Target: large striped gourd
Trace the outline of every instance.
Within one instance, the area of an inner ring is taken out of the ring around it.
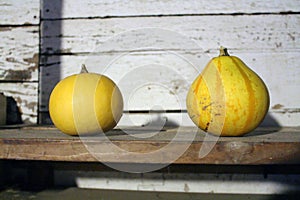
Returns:
[[[256,128],[263,120],[269,108],[269,94],[266,86],[260,77],[253,71],[240,59],[234,56],[230,56],[225,48],[221,47],[219,56],[212,58],[199,76],[195,80],[192,84],[188,92],[186,101],[188,113],[193,122],[201,129],[213,134],[223,136],[240,136],[250,132]]]
[[[61,80],[55,87],[50,95],[49,106],[49,113],[54,125],[64,133],[71,135],[75,135],[90,134],[100,132],[105,132],[114,128],[122,116],[123,108],[123,99],[120,91],[116,84],[108,77],[97,73],[88,73],[84,65],[83,65],[81,73],[69,76]]]

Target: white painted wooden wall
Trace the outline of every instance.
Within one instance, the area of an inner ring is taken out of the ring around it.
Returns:
[[[185,110],[185,97],[189,86],[211,58],[218,55],[218,49],[220,45],[226,46],[231,54],[239,57],[263,78],[270,91],[271,99],[270,111],[263,125],[300,126],[300,65],[298,59],[300,55],[299,45],[300,27],[300,2],[296,0],[279,1],[275,0],[243,0],[239,1],[229,0],[201,1],[191,0],[181,1],[171,0],[167,1],[123,0],[109,1],[83,0],[28,0],[24,1],[10,0],[0,0],[0,32],[2,40],[0,44],[0,91],[15,97],[23,113],[23,119],[34,124],[39,113],[40,122],[49,124],[48,109],[49,95],[54,86],[60,79],[80,71],[79,66],[84,62],[90,71],[106,74],[119,85],[125,100],[125,112],[119,125],[144,125],[166,121],[170,124],[185,125],[193,125]],[[157,113],[153,112],[149,114],[148,110],[161,110]],[[31,72],[22,78],[23,71]],[[40,54],[40,60],[38,65],[36,55]],[[38,15],[41,8],[41,16]]]
[[[21,113],[22,113],[22,120],[26,123],[36,123],[38,114],[38,89],[39,45],[39,28],[40,14],[39,16],[40,5],[39,0],[0,0],[0,36],[1,40],[0,45],[0,92],[4,93],[6,96],[13,97],[17,103]]]

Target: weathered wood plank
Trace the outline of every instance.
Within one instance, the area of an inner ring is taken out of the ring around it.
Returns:
[[[258,129],[244,137],[225,137],[219,138],[210,152],[205,156],[199,159],[199,151],[203,145],[209,145],[217,139],[214,137],[206,137],[203,132],[198,132],[195,137],[190,141],[191,134],[195,134],[197,130],[193,127],[183,127],[176,129],[164,129],[159,132],[146,128],[144,130],[124,127],[122,130],[115,129],[107,133],[108,140],[101,139],[103,136],[78,138],[65,135],[55,129],[41,129],[37,128],[15,129],[5,129],[0,131],[0,158],[5,159],[53,160],[60,161],[71,161],[90,162],[99,161],[103,162],[146,163],[164,163],[176,154],[181,155],[174,163],[187,164],[281,164],[300,163],[300,158],[299,156],[300,150],[299,144],[300,140],[299,128],[285,128],[277,129],[271,128]],[[110,149],[111,143],[124,150],[121,154],[119,151],[106,152],[102,150]],[[153,151],[157,152],[157,156],[145,156],[143,155]],[[136,137],[140,134],[152,135],[147,138]],[[168,151],[159,151],[168,144]],[[131,135],[125,132],[131,130]],[[174,138],[180,133],[180,138]],[[182,153],[178,151],[185,149]],[[135,152],[138,154],[131,154]]]
[[[147,52],[138,52],[127,54],[122,57],[117,58],[118,54],[107,54],[84,56],[43,56],[42,61],[41,74],[43,78],[41,85],[43,93],[41,97],[40,106],[40,111],[47,111],[50,92],[59,79],[80,72],[79,66],[84,62],[91,72],[101,73],[110,77],[117,83],[120,88],[124,98],[125,105],[124,109],[128,111],[141,110],[185,110],[185,99],[189,86],[195,78],[203,69],[213,54],[205,54],[194,52],[175,52],[149,51]],[[247,53],[237,50],[233,50],[231,54],[239,57],[263,78],[269,89],[271,97],[271,104],[270,111],[280,125],[287,126],[295,126],[299,125],[299,118],[300,114],[299,109],[300,96],[296,91],[300,91],[298,52]],[[147,124],[147,117],[140,119]],[[279,79],[282,84],[277,84]],[[216,51],[215,56],[219,53]],[[179,121],[176,117],[174,120]]]
[[[38,79],[39,50],[39,26],[26,26],[24,27],[0,27],[0,35],[1,39],[0,48],[0,80],[11,81],[37,81]]]
[[[0,25],[28,25],[32,24],[37,25],[39,24],[40,12],[40,1],[38,0],[0,0]]]
[[[127,180],[135,181],[136,179],[133,174],[129,174],[127,178],[122,180],[122,178],[116,180],[112,178],[107,178],[107,183],[102,183],[111,187],[110,189],[106,189],[93,187],[94,181],[88,182],[90,188],[83,188],[79,187],[69,188],[63,190],[53,191],[46,191],[38,192],[35,197],[43,199],[43,198],[54,199],[58,196],[66,200],[71,200],[75,197],[81,199],[106,199],[123,200],[125,197],[132,200],[144,199],[159,200],[163,199],[166,200],[174,199],[189,200],[193,200],[204,199],[202,200],[213,199],[224,200],[229,199],[233,200],[248,199],[257,199],[264,200],[280,198],[281,199],[295,199],[299,196],[295,193],[285,194],[254,194],[249,192],[246,194],[232,194],[231,191],[226,190],[229,184],[231,189],[240,192],[238,189],[242,188],[247,191],[252,189],[254,192],[257,187],[249,187],[247,180],[243,181],[241,186],[241,180],[234,176],[238,180],[224,183],[224,191],[218,193],[215,188],[215,182],[211,184],[207,184],[201,175],[197,181],[192,178],[181,173],[180,180],[182,184],[178,183],[179,187],[173,186],[177,184],[176,179],[171,181],[170,187],[174,190],[168,191],[161,191],[156,189],[165,188],[165,180],[158,181],[154,181],[151,179],[141,178],[136,182],[136,185],[131,183],[129,184]],[[191,180],[196,184],[195,188],[199,188],[200,192],[183,191],[184,185]],[[9,190],[1,192],[13,199],[15,194],[25,193],[24,191]],[[120,185],[122,189],[118,189],[114,188],[115,184],[113,183]],[[212,188],[206,192],[202,192],[203,188]],[[161,177],[165,178],[165,174],[157,175]],[[107,173],[100,177],[105,179]],[[262,186],[264,186],[264,182],[260,180]],[[117,176],[125,176],[122,174],[117,174]],[[183,182],[182,179],[189,179]],[[66,175],[62,172],[62,176]],[[263,187],[259,189],[266,188],[267,187]],[[140,191],[143,189],[147,191]],[[198,184],[200,181],[202,184]],[[184,192],[179,192],[179,190]],[[240,187],[233,187],[238,186]]]
[[[42,91],[40,108],[41,112],[47,112],[47,108],[49,95],[54,86],[61,78],[79,71],[78,67],[83,63],[87,64],[90,71],[104,73],[114,79],[119,85],[126,100],[125,105],[125,110],[147,110],[159,107],[163,110],[180,110],[185,108],[185,96],[189,85],[186,80],[191,82],[213,54],[213,56],[217,55],[216,50],[221,44],[231,49],[232,54],[239,56],[266,81],[271,93],[271,114],[280,125],[298,125],[300,96],[295,91],[299,91],[299,65],[297,61],[299,54],[299,33],[300,17],[296,13],[292,15],[280,14],[277,12],[297,12],[299,2],[293,1],[278,2],[256,1],[251,3],[244,1],[234,4],[228,1],[219,4],[203,3],[208,6],[215,6],[211,10],[201,4],[201,9],[195,9],[202,3],[185,1],[181,5],[181,9],[170,1],[164,2],[152,2],[153,6],[144,5],[148,3],[143,1],[142,13],[138,8],[142,1],[136,1],[120,7],[115,6],[124,3],[119,1],[107,2],[103,7],[93,1],[81,6],[64,1],[64,4],[44,2],[43,8],[46,8],[42,25],[42,51],[44,55],[41,64],[41,85]],[[173,55],[165,56],[156,49],[189,55],[185,61],[200,63],[195,69],[181,59]],[[168,66],[151,72],[135,73],[137,68],[141,68],[146,65],[148,69],[157,69],[152,66]],[[52,54],[70,54],[74,56],[52,56]],[[238,12],[255,15],[229,15]],[[129,77],[133,80],[143,77],[141,81],[126,81]],[[55,19],[67,18],[67,20],[44,20],[48,18]],[[139,121],[147,124],[147,116]],[[150,48],[154,50],[152,54],[144,51]],[[266,15],[257,15],[253,13],[266,12]],[[156,17],[158,9],[163,17]],[[158,4],[168,4],[169,6],[159,7]],[[100,8],[95,11],[88,11],[92,8]],[[101,18],[107,16],[116,16],[112,18]],[[72,12],[79,7],[78,12]],[[217,13],[224,13],[228,15],[221,15]],[[157,75],[158,71],[163,75]],[[231,3],[230,7],[226,3]],[[128,9],[132,13],[127,13]],[[94,5],[90,7],[86,5]]]
[[[135,113],[131,111],[132,112],[125,112],[117,125],[121,126],[135,126],[139,127],[150,126],[161,126],[159,127],[166,126],[195,126],[195,124],[193,123],[185,110],[181,111],[166,112],[162,111],[160,112],[148,111]],[[279,111],[271,109],[266,116],[263,121],[259,126],[262,127],[274,127],[291,126],[289,127],[299,126],[300,116],[299,112],[288,112]]]
[[[221,184],[214,179],[214,183],[207,185],[207,182],[203,182],[208,179],[215,178],[216,176],[207,176],[203,181],[203,176],[197,174],[196,177],[199,176],[198,181],[194,181],[195,177],[190,178],[184,174],[175,174],[176,178],[180,177],[181,184],[176,182],[178,181],[172,179],[168,184],[170,191],[161,191],[158,189],[169,189],[168,187],[165,187],[165,179],[161,180],[153,180],[149,178],[145,179],[143,174],[142,178],[136,178],[135,174],[127,174],[125,179],[123,173],[116,173],[117,178],[108,178],[106,173],[100,174],[102,179],[85,183],[85,181],[81,179],[82,175],[78,173],[78,178],[83,187],[78,186],[52,190],[50,189],[34,191],[24,190],[13,188],[7,188],[2,190],[0,194],[0,198],[5,199],[15,199],[17,195],[19,198],[26,199],[34,198],[39,199],[57,199],[58,196],[64,200],[83,199],[88,199],[92,200],[99,199],[106,199],[123,200],[125,197],[132,200],[146,199],[157,200],[165,200],[176,199],[187,200],[212,199],[225,200],[229,199],[233,200],[248,199],[257,199],[261,200],[278,199],[297,199],[298,195],[296,190],[294,193],[284,194],[277,194],[278,190],[278,187],[273,187],[271,191],[268,186],[273,184],[263,182],[266,181],[255,177],[256,181],[261,183],[255,187],[249,187],[253,186],[247,182],[247,178],[234,175],[235,180],[230,179],[227,183],[223,179]],[[187,182],[201,191],[202,192],[184,191],[184,187]],[[104,182],[110,189],[96,188],[95,182],[100,183]],[[257,186],[262,190],[267,189],[268,193],[266,194],[257,194]],[[220,185],[225,190],[220,192],[215,187],[216,184]],[[62,172],[58,178],[59,179],[66,176],[66,172]],[[155,179],[157,176],[165,178],[166,174],[155,174]],[[246,190],[247,194],[240,194],[240,188]],[[72,185],[76,177],[72,177],[71,183],[67,186]],[[281,189],[286,189],[284,186],[288,184],[282,184],[283,186],[279,187]],[[219,181],[225,177],[221,176],[217,177]],[[117,189],[113,186],[117,185],[121,187]],[[286,186],[289,188],[295,190],[292,186]],[[274,178],[277,182],[277,178],[281,176],[279,175]],[[227,190],[229,183],[231,190]],[[234,195],[232,191],[239,193]],[[276,194],[270,193],[276,190]],[[291,182],[294,183],[294,176]],[[183,182],[182,179],[189,179]],[[128,180],[132,181],[128,185]],[[185,192],[179,192],[179,189]],[[249,192],[255,191],[254,194]],[[240,184],[241,180],[245,180]],[[201,185],[197,183],[201,181]],[[89,188],[84,184],[88,184]]]
[[[11,1],[7,0],[0,0],[0,35],[1,39],[0,50],[0,91],[17,104],[15,109],[19,109],[15,112],[20,112],[21,119],[14,122],[18,123],[22,122],[25,123],[37,123],[37,114],[38,106],[37,108],[38,83],[39,49],[39,34],[40,0],[15,0]]]
[[[173,110],[167,112],[161,111],[156,112],[154,111],[144,111],[135,113],[134,111],[125,111],[122,117],[118,123],[119,126],[134,126],[138,127],[151,126],[194,126],[196,125],[193,123],[185,110],[181,111]],[[294,127],[299,126],[300,117],[300,113],[294,110],[286,111],[280,110],[278,111],[271,109],[263,121],[258,127],[280,127],[287,126]],[[52,124],[51,120],[47,111],[42,111],[40,116],[42,124]]]
[[[38,83],[36,82],[22,83],[15,83],[5,82],[7,83],[2,82],[1,84],[0,82],[0,92],[4,93],[4,95],[8,97],[12,97],[16,102],[20,112],[23,123],[37,123],[38,103]]]
[[[242,0],[237,2],[224,0],[216,0],[213,2],[188,0],[180,2],[175,0],[163,1],[156,0],[152,1],[136,0],[117,0],[113,1],[107,0],[102,1],[92,0],[83,1],[65,0],[63,2],[59,0],[44,0],[42,3],[43,13],[42,18],[52,19],[63,18],[79,18],[96,17],[119,16],[125,16],[158,15],[195,15],[199,14],[240,13],[268,13],[291,12],[298,12],[300,9],[300,5],[299,1],[293,0],[278,1],[266,0],[260,0],[252,1]]]
[[[92,53],[116,51],[131,51],[135,49],[152,48],[175,49],[179,50],[188,49],[193,49],[199,51],[206,51],[217,48],[222,45],[232,49],[242,50],[248,52],[285,51],[298,50],[300,34],[298,28],[300,25],[300,15],[282,15],[226,16],[219,15],[215,16],[191,16],[169,17],[149,17],[125,18],[91,19],[64,20],[46,21],[42,23],[43,30],[42,37],[42,53],[52,54],[53,53]]]

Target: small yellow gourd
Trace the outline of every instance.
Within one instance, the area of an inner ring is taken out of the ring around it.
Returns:
[[[237,57],[229,55],[226,48],[220,47],[220,55],[211,59],[203,71],[195,80],[192,84],[188,92],[186,101],[188,114],[194,123],[201,129],[215,135],[226,136],[240,136],[250,132],[256,128],[263,120],[269,108],[269,93],[266,86],[260,77],[245,64],[242,60]]]
[[[123,109],[123,99],[120,90],[114,82],[106,76],[95,73],[88,73],[84,65],[83,64],[81,74],[72,75],[65,78],[58,83],[53,90],[50,96],[49,105],[49,113],[54,125],[64,133],[70,135],[74,135],[89,134],[108,131],[115,127],[122,115]]]

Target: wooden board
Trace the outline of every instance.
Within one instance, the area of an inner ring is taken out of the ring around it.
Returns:
[[[126,111],[123,115],[121,119],[118,124],[120,126],[146,126],[150,125],[155,126],[155,125],[178,126],[194,126],[194,124],[188,115],[187,111],[181,110],[183,111],[174,111],[163,111],[159,112],[153,111],[146,111],[142,112],[138,111],[137,112],[131,111]],[[299,126],[300,117],[299,113],[293,111],[293,109],[289,110],[290,109],[284,110],[278,110],[272,109],[274,110],[269,111],[264,119],[260,125],[262,127],[279,127],[285,124],[292,126]]]
[[[132,53],[116,60],[118,54],[109,54],[89,56],[71,56],[67,55],[61,56],[46,56],[42,57],[43,61],[41,69],[41,74],[43,77],[41,84],[45,83],[43,90],[45,94],[49,94],[59,79],[74,74],[79,73],[81,64],[85,63],[89,71],[107,75],[117,83],[121,90],[125,99],[130,99],[136,102],[125,102],[129,104],[124,110],[148,110],[156,103],[167,110],[185,109],[185,98],[191,83],[203,69],[211,57],[207,54],[178,52],[178,56],[167,52],[154,52]],[[242,52],[233,51],[232,55],[237,55],[249,66],[260,75],[266,83],[272,96],[271,101],[271,107],[275,106],[275,110],[281,110],[287,108],[298,108],[298,103],[300,100],[298,93],[292,92],[300,90],[300,81],[299,79],[300,73],[298,65],[297,52],[281,53],[251,53],[250,55]],[[43,110],[47,109],[48,99],[49,96],[43,94],[41,104]],[[135,96],[144,91],[144,96],[141,97]],[[285,74],[288,78],[283,78],[281,74]],[[191,63],[184,60],[191,58]],[[154,101],[150,96],[157,97]],[[275,104],[282,104],[277,108]],[[215,56],[219,53],[215,50]],[[281,85],[277,84],[280,79]],[[268,63],[272,61],[272,66]]]
[[[41,81],[42,92],[39,108],[41,112],[47,112],[50,92],[61,77],[65,77],[75,73],[79,73],[81,63],[85,63],[90,71],[107,75],[117,83],[121,90],[125,102],[124,111],[145,111],[149,110],[174,111],[186,110],[185,99],[190,85],[195,78],[203,69],[210,58],[208,54],[178,51],[174,54],[169,52],[157,52],[147,51],[145,52],[135,52],[117,59],[117,54],[87,55],[80,55],[42,56],[43,64],[41,68],[41,74],[43,78]],[[300,83],[298,65],[298,52],[275,53],[253,53],[249,54],[233,50],[233,55],[237,55],[255,71],[261,76],[267,85],[271,95],[270,113],[277,121],[281,126],[298,126],[300,117],[299,108],[300,97],[298,93],[292,91],[300,91]],[[148,123],[147,116],[139,119],[132,115],[133,123],[139,124]],[[169,117],[169,121],[178,121],[178,118]],[[181,125],[190,125],[185,119]],[[290,78],[282,78],[283,73]],[[282,84],[277,84],[279,79]],[[185,59],[191,59],[187,63]],[[268,64],[272,59],[272,65]],[[122,120],[123,125],[131,125],[125,124]],[[274,125],[270,123],[269,126]]]
[[[291,0],[279,1],[267,0],[263,1],[261,0],[253,1],[241,0],[237,2],[224,0],[215,0],[213,3],[208,1],[200,1],[188,0],[180,2],[173,0],[164,1],[156,0],[151,1],[137,0],[117,0],[113,1],[107,0],[103,0],[100,2],[96,0],[77,1],[74,4],[74,0],[55,1],[43,1],[42,7],[44,11],[42,17],[44,19],[78,18],[99,17],[122,17],[135,16],[156,15],[160,16],[167,15],[188,15],[211,14],[227,14],[238,13],[243,14],[248,13],[268,13],[291,12],[299,11],[300,4],[299,1]]]
[[[37,82],[19,83],[13,82],[15,83],[5,82],[1,83],[0,81],[0,92],[3,92],[6,97],[8,97],[13,98],[16,103],[17,108],[18,108],[21,115],[22,121],[24,123],[36,123],[37,121],[37,114],[38,104],[37,106],[38,98],[38,84]]]
[[[40,6],[40,1],[38,0],[0,0],[0,24],[3,25],[38,25],[40,16],[39,14]]]
[[[14,123],[37,123],[38,103],[38,91],[39,51],[39,34],[40,12],[40,0],[0,0],[0,35],[1,39],[0,48],[0,92],[4,94],[7,98],[11,98],[16,104],[16,112],[21,113],[21,120]],[[7,114],[8,117],[15,114],[12,112]],[[8,120],[13,123],[12,119]]]
[[[165,128],[158,130],[153,127],[146,127],[142,128],[134,127],[119,127],[107,133],[105,137],[102,135],[80,137],[74,137],[68,136],[51,127],[26,127],[28,128],[6,129],[0,130],[0,158],[5,159],[47,160],[64,161],[94,162],[123,163],[139,163],[156,164],[163,163],[177,155],[178,159],[174,160],[173,163],[188,164],[292,164],[300,164],[300,128],[260,128],[249,134],[242,137],[225,137],[219,138],[207,135],[194,127]],[[213,144],[211,151],[205,156],[199,158],[199,152],[202,147],[207,148]],[[123,150],[121,152],[117,150],[111,151],[111,144]],[[178,151],[186,149],[182,153]],[[154,156],[150,153],[155,152]],[[164,150],[168,147],[168,151]]]
[[[105,200],[115,199],[113,200],[123,200],[125,197],[132,200],[148,199],[155,200],[171,200],[175,199],[188,200],[209,200],[213,199],[224,200],[238,200],[242,199],[255,200],[285,199],[297,199],[299,194],[295,193],[281,194],[221,194],[209,192],[210,193],[181,193],[177,192],[143,191],[129,191],[109,189],[108,190],[102,189],[86,189],[75,187],[70,187],[66,188],[60,188],[40,190],[24,190],[13,188],[6,188],[0,192],[0,198],[5,199],[28,200],[35,199],[56,200],[58,197],[65,200],[78,200],[83,199],[96,200],[100,199]]]
[[[224,0],[218,0],[213,3],[189,0],[180,3],[173,0],[167,1],[119,0],[113,1],[105,0],[100,2],[95,0],[80,1],[69,0],[59,1],[45,0],[41,1],[37,0],[0,0],[0,35],[2,39],[0,46],[0,91],[12,96],[9,88],[13,87],[20,91],[24,88],[19,83],[25,82],[34,86],[37,95],[33,95],[32,91],[27,95],[22,93],[22,99],[18,99],[20,108],[24,114],[23,118],[25,122],[36,122],[37,113],[31,113],[40,111],[40,121],[50,121],[49,116],[44,119],[43,114],[48,112],[48,101],[50,93],[56,83],[62,78],[70,74],[78,72],[77,67],[81,65],[82,59],[89,60],[90,70],[98,70],[99,62],[98,58],[103,55],[102,60],[111,61],[116,54],[126,54],[125,58],[117,60],[107,74],[115,80],[121,80],[123,75],[138,63],[142,65],[157,64],[168,66],[179,71],[180,77],[164,72],[161,77],[154,73],[144,73],[139,77],[147,77],[144,81],[154,80],[160,86],[138,88],[139,93],[132,95],[133,82],[119,83],[126,100],[126,111],[146,111],[157,105],[166,110],[178,111],[184,109],[184,100],[188,85],[184,80],[192,81],[196,74],[193,70],[188,69],[182,60],[170,56],[166,56],[153,48],[149,55],[141,46],[146,48],[154,44],[162,50],[187,55],[189,61],[194,58],[201,60],[200,71],[209,58],[216,55],[217,49],[221,44],[231,49],[231,53],[239,56],[256,71],[260,74],[270,88],[271,96],[271,111],[280,125],[297,126],[300,116],[298,103],[300,100],[299,91],[299,65],[297,61],[299,54],[299,31],[300,19],[299,14],[300,2],[295,0],[279,1],[254,1],[250,2],[243,0],[237,3]],[[174,37],[168,33],[163,37],[159,34],[153,34],[144,40],[145,33],[130,31],[144,28],[154,28],[171,32],[178,35]],[[133,48],[138,48],[138,52],[131,54]],[[38,70],[39,55],[42,59]],[[139,124],[148,124],[147,119]],[[25,105],[35,105],[33,109]],[[39,109],[37,97],[39,90]],[[7,81],[11,86],[6,89]],[[96,60],[90,59],[92,54]],[[185,42],[191,41],[194,45]],[[167,45],[164,39],[168,39]],[[101,62],[101,66],[107,66]],[[35,85],[39,80],[39,86]]]
[[[22,81],[38,81],[39,50],[39,26],[11,27],[7,27],[0,27],[0,35],[1,39],[0,48],[0,81]]]
[[[125,111],[145,111],[160,107],[161,110],[185,110],[185,99],[189,86],[211,58],[218,55],[218,48],[221,44],[230,48],[230,53],[239,57],[261,76],[268,86],[271,96],[270,112],[274,115],[279,124],[285,126],[298,126],[300,117],[298,103],[300,99],[299,94],[294,92],[300,90],[298,56],[299,37],[298,28],[300,21],[299,15],[279,15],[267,14],[265,15],[215,15],[193,16],[184,15],[180,16],[141,16],[133,18],[124,17],[120,18],[80,18],[48,20],[43,20],[41,71],[41,84],[42,90],[40,105],[40,112],[47,112],[49,95],[55,85],[60,79],[72,74],[79,72],[79,66],[84,62],[91,72],[103,73],[113,79],[119,85],[125,100]]]
[[[225,46],[231,49],[237,49],[248,53],[259,52],[289,52],[298,51],[299,41],[299,33],[298,29],[300,22],[300,15],[243,15],[239,16],[223,15],[218,15],[214,16],[194,16],[154,17],[150,16],[146,17],[128,18],[86,19],[58,20],[48,20],[42,21],[42,46],[41,53],[45,54],[60,53],[70,54],[75,53],[98,53],[116,51],[128,52],[137,49],[141,51],[148,47],[161,47],[165,50],[197,50],[197,52],[203,52],[217,49],[221,45]],[[192,42],[196,43],[192,46],[188,44]]]

